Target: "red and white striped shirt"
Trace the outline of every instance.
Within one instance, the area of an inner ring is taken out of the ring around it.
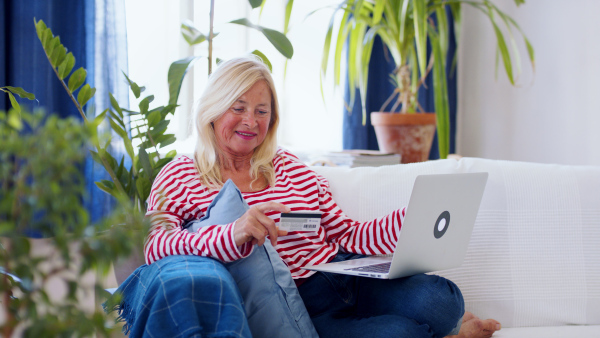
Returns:
[[[292,212],[322,212],[321,225],[316,232],[290,232],[285,236],[279,236],[276,249],[282,259],[289,268],[294,279],[309,277],[314,271],[302,270],[301,267],[330,261],[340,251],[369,255],[393,253],[404,216],[404,209],[395,211],[388,215],[371,221],[362,223],[354,221],[345,215],[332,198],[327,180],[310,169],[296,157],[287,151],[279,149],[273,161],[276,179],[274,186],[255,192],[242,192],[243,197],[250,206],[271,201],[279,202],[289,207]],[[235,223],[202,227],[195,233],[191,233],[181,227],[185,223],[202,217],[218,191],[208,189],[202,185],[192,159],[181,155],[166,165],[158,175],[153,185],[146,216],[150,218],[152,225],[145,244],[145,260],[149,264],[170,255],[197,255],[215,258],[225,262],[230,262],[247,256],[252,252],[253,246],[248,242],[239,247],[235,246],[233,231]],[[280,213],[273,211],[265,214],[279,223]]]

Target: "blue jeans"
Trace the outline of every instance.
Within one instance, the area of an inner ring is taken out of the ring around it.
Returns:
[[[442,277],[422,274],[391,280],[386,280],[328,273],[317,272],[299,287],[299,292],[311,317],[320,337],[362,337],[441,337],[457,333],[464,311],[464,300],[458,287],[452,282]],[[339,261],[363,257],[355,254],[339,254],[331,261]]]

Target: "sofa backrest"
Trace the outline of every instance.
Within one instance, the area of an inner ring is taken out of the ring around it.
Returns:
[[[425,174],[475,172],[489,172],[489,178],[464,263],[459,268],[437,272],[457,283],[462,290],[468,310],[483,318],[496,318],[506,327],[547,326],[574,324],[600,324],[600,167],[584,166],[567,166],[469,158],[457,160],[442,160],[373,168],[314,167],[313,169],[329,180],[333,197],[347,215],[357,220],[364,221],[379,217],[407,205],[416,175]]]

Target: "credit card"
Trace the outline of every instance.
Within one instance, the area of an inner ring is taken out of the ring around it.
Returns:
[[[316,231],[320,225],[321,213],[282,213],[280,218],[279,229],[287,231]]]

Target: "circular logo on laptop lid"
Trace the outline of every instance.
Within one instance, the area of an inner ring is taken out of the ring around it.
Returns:
[[[440,215],[435,223],[434,228],[434,237],[438,239],[442,237],[444,235],[448,228],[450,223],[450,213],[447,211],[443,211]]]

